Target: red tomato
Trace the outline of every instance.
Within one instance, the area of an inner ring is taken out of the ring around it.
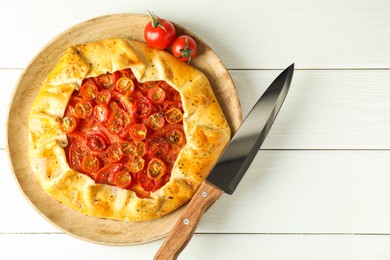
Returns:
[[[94,79],[87,79],[83,85],[81,86],[80,93],[83,98],[88,101],[94,100],[96,97],[98,93],[98,88],[93,80]]]
[[[116,89],[120,92],[124,94],[128,92],[133,92],[135,87],[133,81],[129,78],[125,76],[122,76],[116,83]]]
[[[159,179],[164,175],[166,171],[166,167],[165,163],[161,160],[157,158],[153,158],[148,164],[147,169],[147,173],[148,177],[155,179]]]
[[[91,154],[88,154],[83,158],[81,166],[83,171],[88,172],[86,173],[90,173],[97,172],[100,168],[100,164],[99,159],[95,156]]]
[[[119,170],[121,171],[118,171],[114,174],[113,181],[115,185],[121,188],[125,188],[129,186],[130,186],[132,180],[131,175],[130,173],[124,170]]]
[[[65,116],[62,120],[60,124],[60,126],[63,132],[67,134],[71,133],[76,129],[77,123],[76,118],[72,116]]]
[[[93,108],[92,104],[88,101],[80,101],[82,102],[78,102],[75,106],[75,112],[77,117],[85,119],[86,118],[91,117],[91,116],[93,112]]]
[[[114,184],[113,178],[114,180],[114,174],[118,171],[121,166],[120,164],[108,164],[102,168],[97,172],[95,181],[98,183],[109,184]]]
[[[159,104],[163,103],[166,97],[166,93],[165,92],[162,88],[156,86],[150,89],[149,88],[147,95],[150,100],[154,103]]]
[[[152,109],[152,106],[149,100],[145,97],[140,97],[142,98],[137,99],[135,103],[136,115],[140,118],[144,118],[148,117],[151,113]]]
[[[129,134],[132,139],[136,141],[141,141],[145,139],[147,135],[147,129],[145,125],[143,124],[135,124],[131,126],[129,130]]]
[[[164,114],[166,121],[170,124],[174,124],[179,122],[182,121],[183,117],[182,112],[181,113],[180,109],[172,107],[173,108],[168,109]]]
[[[140,142],[134,142],[137,146],[137,151],[138,155],[142,157],[143,156],[146,154],[146,150],[144,142],[138,141]]]
[[[102,91],[98,92],[96,99],[96,103],[101,104],[109,105],[107,104],[110,102],[111,96],[111,92],[107,90],[100,90]]]
[[[129,159],[126,165],[128,170],[131,172],[137,172],[141,171],[144,167],[145,163],[145,161],[141,156],[137,155],[131,155],[133,156],[129,156]]]
[[[164,137],[158,136],[152,136],[152,137],[148,139],[145,143],[145,147],[148,154],[154,157],[162,157],[168,152],[169,148],[169,144]]]
[[[99,152],[104,151],[107,147],[109,143],[109,142],[105,136],[103,134],[99,133],[92,133],[87,135],[87,145],[94,151]]]
[[[197,45],[194,39],[189,36],[185,35],[183,35],[176,38],[172,45],[172,52],[174,56],[185,62],[190,63],[191,60],[196,57],[197,53]]]
[[[121,143],[122,147],[122,152],[123,150],[124,155],[132,155],[137,153],[138,151],[138,147],[136,143],[131,141],[125,141]]]
[[[147,44],[152,47],[158,49],[163,49],[167,48],[171,45],[174,40],[176,36],[176,30],[173,24],[166,19],[162,19],[158,17],[151,13],[152,21],[147,23],[144,29],[144,38]]]
[[[94,107],[94,116],[95,120],[99,122],[103,122],[107,120],[109,115],[109,110],[107,106],[103,104],[99,104]]]
[[[117,162],[121,160],[124,154],[122,149],[122,145],[119,143],[115,143],[111,145],[106,149],[106,152],[107,158],[109,162]]]
[[[185,134],[184,133],[181,129],[169,129],[166,133],[165,135],[168,142],[171,146],[184,146],[186,142]]]
[[[113,90],[114,86],[115,86],[114,82],[114,78],[112,74],[108,73],[106,74],[104,74],[97,77],[96,80],[100,87],[105,90]]]
[[[70,145],[69,152],[69,161],[70,167],[78,171],[82,171],[82,161],[85,156],[89,153],[89,149],[88,148],[84,142],[74,142]]]
[[[150,115],[147,120],[147,124],[151,129],[156,130],[160,129],[165,125],[165,121],[164,117],[161,113],[157,112]]]

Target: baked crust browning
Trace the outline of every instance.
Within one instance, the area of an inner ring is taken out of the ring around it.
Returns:
[[[33,103],[29,116],[29,161],[36,176],[44,191],[61,202],[84,214],[91,216],[121,220],[143,221],[158,218],[171,212],[189,200],[213,167],[230,138],[230,129],[206,76],[197,69],[178,60],[167,52],[153,49],[143,43],[126,39],[108,39],[101,41],[88,43],[68,48],[48,77],[45,81]],[[139,198],[133,191],[109,185],[96,183],[93,179],[70,168],[66,158],[64,147],[68,145],[67,138],[60,128],[60,123],[71,95],[75,89],[79,89],[83,79],[129,68],[131,69],[139,82],[163,80],[180,92],[184,108],[183,121],[187,142],[180,152],[174,165],[169,182],[157,191],[151,193],[150,198]]]

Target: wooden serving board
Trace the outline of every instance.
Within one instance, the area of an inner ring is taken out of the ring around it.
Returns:
[[[130,245],[144,243],[162,238],[167,235],[179,217],[183,208],[177,210],[166,216],[156,220],[140,222],[130,222],[102,219],[86,216],[60,203],[46,194],[40,186],[35,177],[28,162],[27,146],[28,134],[28,113],[41,85],[64,52],[69,46],[112,37],[129,38],[143,42],[143,28],[149,20],[149,16],[133,14],[115,14],[96,18],[79,24],[67,30],[48,43],[36,56],[22,74],[17,84],[10,106],[7,125],[7,148],[11,164],[19,187],[35,209],[46,219],[65,232],[78,238],[95,243],[110,245]],[[242,121],[241,110],[238,96],[233,82],[228,72],[220,60],[207,44],[187,30],[175,24],[178,35],[185,34],[193,36],[197,40],[199,52],[198,57],[192,61],[192,65],[198,68],[207,76],[234,133]]]

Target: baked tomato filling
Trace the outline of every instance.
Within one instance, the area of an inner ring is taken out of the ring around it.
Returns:
[[[98,183],[113,185],[121,188],[134,190],[138,197],[148,197],[150,193],[159,189],[169,181],[173,165],[181,149],[186,143],[183,125],[183,108],[180,93],[173,88],[164,81],[153,81],[142,83],[138,82],[130,69],[127,69],[83,80],[80,90],[75,90],[69,101],[60,128],[67,134],[68,145],[65,149],[69,166],[75,170],[91,177]]]

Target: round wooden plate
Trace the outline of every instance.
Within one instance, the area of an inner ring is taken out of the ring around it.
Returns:
[[[28,132],[28,114],[34,99],[43,82],[55,65],[67,47],[74,45],[112,37],[130,38],[136,40],[143,41],[143,28],[149,20],[149,16],[133,14],[115,14],[96,18],[81,23],[67,30],[48,43],[32,61],[22,74],[16,87],[10,107],[7,125],[7,148],[11,164],[18,183],[23,193],[37,211],[50,222],[65,232],[78,238],[99,244],[114,245],[130,245],[144,243],[162,238],[167,235],[179,217],[183,208],[177,210],[166,216],[156,220],[141,222],[128,222],[97,218],[86,216],[60,203],[46,194],[40,186],[35,177],[28,162],[27,148]],[[208,78],[233,131],[236,131],[242,120],[238,96],[233,82],[228,72],[220,60],[206,43],[179,25],[175,25],[179,35],[186,34],[193,36],[197,40],[199,52],[198,56],[191,64],[201,70]]]

